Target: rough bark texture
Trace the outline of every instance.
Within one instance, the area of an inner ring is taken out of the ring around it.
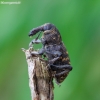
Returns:
[[[37,55],[31,55],[31,53],[33,50],[32,46],[31,48],[27,49],[29,50],[22,49],[25,53],[28,66],[29,81],[29,85],[31,92],[32,100],[52,100],[54,99],[53,94],[53,86],[52,77],[50,71],[48,69],[46,61],[41,58],[41,56]]]

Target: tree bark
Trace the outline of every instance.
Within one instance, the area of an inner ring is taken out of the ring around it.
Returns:
[[[41,56],[37,55],[31,55],[31,52],[35,51],[31,46],[28,50],[22,49],[25,53],[26,57],[26,59],[28,66],[29,83],[29,88],[30,86],[32,100],[54,100],[53,89],[53,84],[52,80],[53,80],[50,70],[48,69],[48,65],[46,61],[41,58]]]

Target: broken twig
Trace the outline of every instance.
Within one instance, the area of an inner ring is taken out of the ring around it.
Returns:
[[[28,66],[29,83],[29,85],[31,92],[32,100],[52,100],[54,99],[53,94],[53,87],[52,76],[48,68],[47,62],[40,57],[42,56],[36,55],[35,55],[30,54],[34,51],[32,47],[31,47],[27,50],[23,49],[21,50],[25,52],[25,53]]]

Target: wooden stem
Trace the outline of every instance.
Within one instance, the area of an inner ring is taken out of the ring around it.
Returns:
[[[47,62],[40,57],[42,56],[36,55],[31,55],[31,51],[32,52],[34,51],[32,47],[31,46],[28,50],[22,49],[25,53],[28,66],[29,83],[29,88],[30,86],[32,100],[54,100],[53,89],[53,84],[52,80],[53,80],[50,72],[47,65]]]

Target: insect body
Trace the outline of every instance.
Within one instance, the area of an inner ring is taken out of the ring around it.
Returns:
[[[56,27],[53,24],[47,23],[43,25],[33,29],[30,31],[29,36],[32,36],[41,31],[43,31],[43,35],[40,42],[39,40],[38,42],[38,38],[39,36],[31,42],[31,44],[33,43],[37,43],[42,42],[43,46],[37,53],[35,51],[34,54],[39,54],[41,55],[46,54],[47,59],[48,57],[48,62],[50,67],[53,72],[55,72],[55,78],[58,84],[64,81],[64,80],[67,76],[68,74],[72,69],[71,64],[70,66],[70,61],[67,50],[66,49],[62,41],[62,39],[60,33]]]

